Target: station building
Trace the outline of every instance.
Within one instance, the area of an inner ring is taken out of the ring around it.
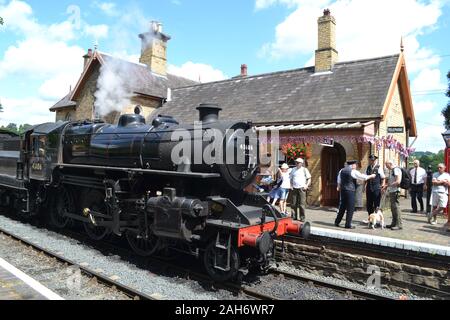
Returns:
[[[293,163],[294,158],[285,157],[291,145],[300,146],[301,156],[305,158],[313,178],[311,191],[308,195],[308,205],[333,206],[338,205],[337,175],[347,159],[359,160],[362,169],[367,167],[369,154],[374,154],[378,156],[382,165],[389,158],[396,160],[399,165],[404,165],[411,151],[408,147],[410,138],[417,136],[417,130],[403,48],[398,54],[356,61],[338,62],[338,54],[335,37],[336,21],[329,10],[325,10],[323,16],[318,19],[318,47],[315,53],[315,66],[252,76],[248,76],[246,64],[242,66],[240,76],[227,80],[178,88],[172,91],[172,99],[156,112],[160,114],[171,115],[183,122],[192,122],[198,119],[196,108],[200,103],[214,103],[222,108],[220,119],[252,121],[261,135],[261,154],[271,156],[272,162],[266,167],[274,174],[278,166],[284,162]],[[270,139],[272,130],[279,132],[280,144],[275,146]]]
[[[359,160],[361,167],[366,168],[369,154],[376,154],[382,164],[389,158],[396,160],[399,165],[404,165],[411,151],[408,147],[410,138],[417,136],[417,130],[403,48],[397,54],[363,60],[340,62],[336,44],[336,20],[327,9],[323,14],[318,20],[318,47],[315,53],[315,65],[305,68],[248,76],[246,65],[242,65],[240,75],[227,80],[202,84],[167,73],[167,45],[170,37],[164,34],[160,24],[152,23],[152,30],[139,36],[142,42],[140,63],[131,63],[101,52],[89,50],[84,57],[84,68],[76,87],[49,110],[56,113],[56,120],[81,120],[98,118],[95,102],[102,67],[119,63],[121,67],[114,71],[127,86],[126,90],[132,94],[129,105],[120,112],[114,111],[103,117],[106,122],[116,123],[121,114],[133,113],[137,107],[140,113],[149,119],[158,114],[172,115],[182,122],[193,122],[198,120],[197,105],[204,103],[218,104],[222,109],[220,119],[252,121],[260,134],[260,151],[262,155],[271,157],[272,161],[262,171],[268,170],[275,173],[278,166],[285,162],[292,164],[295,157],[289,158],[285,152],[293,145],[300,148],[313,177],[312,189],[308,195],[308,205],[327,206],[337,205],[338,199],[336,176],[348,158]],[[280,145],[273,144],[271,135],[274,130],[279,133]]]

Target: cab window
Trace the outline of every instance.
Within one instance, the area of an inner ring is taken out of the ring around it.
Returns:
[[[46,143],[46,137],[44,136],[34,136],[32,142],[32,153],[34,157],[45,157]]]

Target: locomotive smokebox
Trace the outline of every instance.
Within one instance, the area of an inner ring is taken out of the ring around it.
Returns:
[[[200,112],[200,117],[199,121],[203,122],[204,123],[210,123],[215,122],[219,120],[219,112],[223,110],[217,105],[215,104],[200,104],[200,106],[196,109]]]

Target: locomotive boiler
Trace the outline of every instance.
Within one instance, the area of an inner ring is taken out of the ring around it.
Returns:
[[[125,236],[133,250],[139,255],[148,256],[169,248],[175,248],[203,259],[206,271],[215,280],[224,281],[234,278],[243,270],[266,269],[274,254],[274,239],[288,233],[300,234],[306,237],[309,233],[309,224],[304,224],[285,217],[258,195],[244,192],[244,188],[253,182],[258,170],[259,161],[258,138],[251,122],[219,121],[219,108],[214,105],[201,105],[198,109],[200,114],[199,121],[192,125],[180,124],[173,117],[157,116],[150,125],[138,114],[121,116],[117,126],[98,121],[60,122],[35,126],[20,137],[5,133],[0,136],[0,206],[16,209],[23,216],[46,216],[55,227],[64,228],[75,222],[81,223],[86,233],[98,242],[110,235]]]

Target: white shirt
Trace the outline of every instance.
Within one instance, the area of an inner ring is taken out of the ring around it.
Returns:
[[[417,183],[415,184],[424,184],[426,180],[427,176],[427,172],[423,168],[419,167],[417,169]],[[414,184],[414,179],[416,171],[416,168],[414,168],[410,170],[411,179],[411,183]]]
[[[432,190],[433,193],[444,193],[448,194],[448,186],[444,185],[433,185]],[[433,176],[433,179],[435,179],[439,181],[448,180],[450,181],[450,175],[446,172],[445,172],[441,174],[439,172],[435,172]]]
[[[402,177],[402,172],[400,168],[399,167],[395,167],[390,171],[388,183],[388,192],[390,193],[399,192],[400,190],[400,186],[396,187],[392,187],[391,184],[395,183],[398,175],[399,176]]]
[[[282,183],[280,187],[286,189],[291,189],[291,184],[290,175],[292,171],[292,169],[288,169],[287,171],[283,173],[282,170],[280,173],[282,181]]]
[[[295,189],[307,188],[307,180],[311,179],[311,175],[308,169],[302,166],[301,168],[297,168],[297,167],[293,169],[290,175],[290,177],[292,181],[292,187]]]
[[[351,175],[353,179],[365,181],[369,179],[369,176],[358,171],[358,170],[355,169],[351,171]],[[343,169],[342,168],[339,172],[337,180],[338,185],[342,184],[341,183],[341,173]]]

